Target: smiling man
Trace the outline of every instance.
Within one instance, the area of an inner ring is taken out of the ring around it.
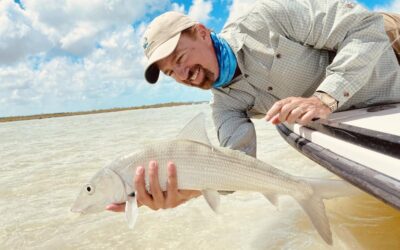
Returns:
[[[178,82],[187,85],[204,89],[211,89],[219,75],[219,68],[211,40],[209,30],[201,24],[194,24],[191,20],[179,13],[170,12],[159,18],[166,18],[165,22],[181,18],[188,25],[193,24],[192,26],[177,34],[178,41],[176,46],[166,47],[165,50],[169,56],[163,58],[163,54],[154,56],[154,54],[148,55],[150,61],[156,60],[149,67],[146,72],[146,78],[149,82],[153,83],[157,81],[158,75],[160,70],[168,76],[172,77]],[[148,29],[149,37],[157,37],[158,34],[165,32],[164,30],[159,30],[160,26],[153,28],[151,25]],[[168,46],[168,42],[157,47],[163,50],[162,46]],[[175,19],[170,17],[175,15]]]
[[[213,94],[212,115],[221,145],[243,151],[252,156],[256,156],[256,133],[250,118],[261,116],[275,124],[282,122],[307,124],[314,118],[326,117],[332,112],[364,107],[376,104],[400,101],[400,70],[395,53],[385,32],[384,17],[387,31],[398,34],[399,28],[398,16],[374,13],[367,11],[359,5],[346,0],[265,0],[256,2],[249,12],[226,26],[218,36],[204,26],[177,12],[168,12],[156,18],[148,27],[144,36],[144,50],[149,61],[145,74],[146,80],[153,84],[157,82],[160,71],[185,85],[211,90]],[[135,180],[138,201],[154,209],[174,207],[191,198],[199,195],[198,192],[177,190],[176,168],[170,162],[168,193],[161,192],[158,181],[157,162],[151,162],[149,174],[151,194],[146,192],[144,180],[144,170],[140,167]],[[117,211],[123,210],[123,205],[112,205],[107,209]],[[390,37],[394,41],[398,36]]]

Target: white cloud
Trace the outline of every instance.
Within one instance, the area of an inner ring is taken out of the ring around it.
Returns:
[[[177,3],[172,3],[171,8],[172,11],[181,12],[179,13],[184,13],[185,11],[185,7],[182,3],[182,5],[180,5]]]
[[[36,113],[58,112],[73,109],[74,103],[81,103],[83,107],[87,101],[89,110],[92,104],[101,104],[102,100],[115,98],[122,93],[133,92],[135,88],[145,84],[143,77],[144,60],[140,40],[145,25],[140,25],[135,31],[131,25],[135,18],[140,19],[145,12],[141,12],[140,3],[135,2],[135,6],[131,6],[133,1],[127,1],[117,8],[115,4],[122,1],[106,1],[101,5],[99,0],[91,1],[89,5],[76,1],[61,1],[45,3],[41,0],[25,2],[25,11],[12,2],[0,2],[0,35],[0,55],[4,55],[6,51],[15,57],[5,61],[5,55],[1,57],[5,64],[0,67],[0,116]],[[160,8],[162,1],[142,1],[142,5],[154,10]],[[80,54],[86,57],[68,57],[57,52],[61,50]],[[50,46],[38,46],[46,42],[33,40],[34,35],[43,36]],[[100,13],[100,7],[107,8],[110,13]],[[96,13],[89,14],[91,6]],[[15,61],[13,65],[9,63]]]
[[[30,18],[17,4],[10,0],[0,1],[0,64],[8,64],[17,62],[19,60],[23,59],[28,55],[38,53],[43,51],[52,46],[51,45],[50,41],[39,31],[32,26],[32,22]]]
[[[231,5],[229,8],[229,12],[230,14],[228,18],[226,23],[233,21],[244,14],[245,13],[249,11],[252,6],[253,6],[254,2],[253,0],[233,0]]]
[[[95,47],[95,43],[97,39],[96,36],[99,32],[99,28],[92,25],[92,23],[86,22],[81,22],[74,27],[70,32],[60,39],[60,46],[62,49],[72,53],[76,55],[83,55],[87,52],[90,52],[91,49]]]
[[[143,75],[146,62],[141,45],[141,37],[147,24],[140,21],[145,15],[173,8],[184,11],[184,5],[172,4],[167,0],[132,1],[128,0],[94,0],[90,1],[64,0],[47,1],[43,0],[27,0],[23,2],[24,10],[10,0],[0,0],[0,61],[5,61],[0,67],[0,116],[25,115],[39,113],[63,112],[142,104],[184,99],[197,95],[203,101],[209,94],[180,86],[170,80],[163,80],[162,84],[150,85],[145,82]],[[211,4],[200,1],[192,6],[192,13],[201,6],[208,6]],[[205,7],[207,15],[201,18],[206,18],[213,7]],[[14,57],[5,59],[6,51]],[[78,56],[70,56],[69,52]]]
[[[61,49],[80,56],[88,54],[100,38],[110,29],[125,25],[129,25],[133,22],[143,17],[146,13],[165,8],[169,2],[168,0],[157,1],[155,0],[140,1],[122,0],[93,0],[89,1],[73,0],[56,0],[52,1],[42,0],[37,0],[33,1],[26,1],[24,4],[26,11],[33,21],[34,25],[50,38],[53,42],[58,43]]]
[[[44,96],[51,96],[64,95],[59,97],[66,99],[81,99],[82,96],[89,95],[93,97],[103,97],[116,95],[136,79],[142,78],[143,66],[141,62],[142,54],[139,42],[140,34],[136,33],[130,26],[123,29],[111,32],[107,38],[100,41],[100,48],[95,49],[92,53],[85,58],[79,61],[64,57],[58,57],[54,58],[48,62],[43,63],[39,70],[36,71],[30,70],[32,83],[37,91],[31,94],[41,93]],[[9,80],[19,77],[15,73]],[[27,78],[27,75],[22,75],[21,80]]]
[[[379,5],[374,8],[375,11],[386,11],[390,12],[399,13],[400,11],[400,0],[395,0],[390,3],[391,4]]]
[[[200,21],[198,22],[206,23],[210,18],[210,16],[209,16],[212,10],[212,6],[213,8],[211,1],[197,0],[193,0],[192,6],[189,9],[188,15],[195,20]]]

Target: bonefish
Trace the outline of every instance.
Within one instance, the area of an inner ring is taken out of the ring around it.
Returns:
[[[80,213],[91,213],[104,211],[106,205],[113,203],[121,203],[126,202],[125,212],[129,227],[133,228],[138,214],[138,210],[133,181],[137,166],[146,166],[150,160],[157,160],[159,164],[159,177],[161,189],[166,191],[167,183],[167,177],[166,168],[168,161],[172,161],[176,164],[179,189],[201,190],[205,199],[213,210],[217,210],[219,203],[219,191],[250,191],[261,192],[272,204],[277,205],[279,195],[288,195],[294,198],[304,210],[321,236],[328,244],[332,244],[332,235],[322,199],[331,198],[349,193],[352,187],[344,181],[338,180],[326,180],[298,177],[290,175],[242,152],[226,148],[213,146],[208,139],[205,127],[205,116],[202,112],[194,118],[186,125],[175,139],[148,145],[129,155],[120,158],[98,171],[87,184],[83,186],[71,210]]]

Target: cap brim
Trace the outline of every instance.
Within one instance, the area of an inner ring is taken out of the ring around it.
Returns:
[[[175,49],[180,38],[181,32],[180,32],[174,36],[170,39],[165,42],[155,49],[155,50],[151,55],[149,59],[148,64],[145,70],[145,77],[148,82],[152,84],[156,83],[159,77],[160,70],[156,64],[156,62],[170,55]]]

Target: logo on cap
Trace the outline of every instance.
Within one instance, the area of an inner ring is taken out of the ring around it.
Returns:
[[[143,47],[145,51],[148,47],[148,44],[147,37],[144,37]]]

